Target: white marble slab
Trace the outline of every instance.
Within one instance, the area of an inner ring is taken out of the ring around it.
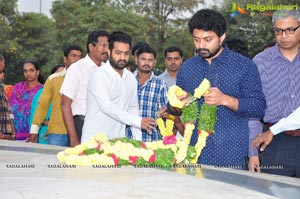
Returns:
[[[229,169],[222,169],[205,166],[187,169],[179,168],[160,169],[127,167],[117,168],[99,168],[87,167],[65,168],[55,168],[61,166],[56,158],[55,154],[64,148],[60,147],[0,140],[0,182],[1,186],[0,199],[49,199],[55,198],[70,199],[85,198],[98,199],[102,198],[113,199],[132,199],[137,198],[141,199],[145,198],[182,199],[195,198],[208,199],[221,198],[225,199],[280,198],[299,198],[300,194],[300,180],[296,178],[292,178],[265,174],[255,174],[245,171]],[[28,167],[26,168],[15,168],[17,167]]]

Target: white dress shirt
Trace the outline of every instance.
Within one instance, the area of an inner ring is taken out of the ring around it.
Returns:
[[[287,117],[282,119],[272,126],[270,128],[271,132],[272,130],[273,135],[276,135],[284,131],[299,129],[300,129],[300,107],[299,107],[294,111]]]
[[[87,87],[88,79],[91,73],[95,71],[98,67],[91,58],[87,54],[85,57],[72,64],[68,69],[60,91],[60,93],[68,97],[73,100],[71,106],[73,115],[85,115],[86,113],[86,105]]]
[[[91,75],[88,83],[87,100],[87,111],[83,127],[82,142],[87,141],[92,136],[100,132],[105,133],[109,139],[120,137],[125,137],[125,128],[126,124],[136,128],[131,128],[134,139],[141,140],[141,131],[140,127],[142,118],[139,115],[139,109],[137,91],[137,82],[133,74],[127,70],[123,70],[123,74],[122,77],[114,70],[108,61],[102,66],[95,70],[95,72]]]

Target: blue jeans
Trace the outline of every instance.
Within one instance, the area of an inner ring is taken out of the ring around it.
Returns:
[[[68,134],[48,134],[48,144],[50,145],[65,146],[69,146],[69,139]]]

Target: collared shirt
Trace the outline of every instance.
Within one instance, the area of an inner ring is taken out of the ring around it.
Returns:
[[[9,106],[8,101],[6,97],[4,89],[4,85],[2,81],[0,81],[0,133],[2,133],[6,135],[11,135],[12,133],[12,125],[10,116],[11,112],[9,109]]]
[[[138,82],[138,88],[137,86],[138,94],[139,108],[140,112],[140,116],[144,118],[157,118],[157,114],[161,108],[167,104],[167,97],[166,95],[167,91],[167,87],[164,81],[163,81],[156,76],[152,73],[151,72],[151,76],[142,86],[140,83],[138,77],[136,77]],[[153,141],[159,140],[163,139],[158,129],[154,129],[149,135],[146,130],[142,130],[142,141]]]
[[[162,74],[157,77],[160,78],[162,80],[166,82],[168,88],[171,87],[171,86],[176,84],[176,78],[174,78],[168,73],[167,68]]]
[[[294,61],[290,61],[285,58],[280,51],[278,45],[274,46],[260,53],[254,57],[253,61],[257,64],[261,79],[262,83],[263,92],[265,96],[266,100],[266,107],[265,114],[263,120],[267,123],[277,123],[279,120],[288,116],[298,107],[300,106],[300,63],[300,56],[299,52],[293,60]],[[263,128],[261,123],[257,119],[250,122],[250,127],[252,131],[262,132]]]
[[[73,100],[71,106],[73,115],[85,115],[86,113],[86,105],[87,87],[88,79],[91,73],[95,71],[98,67],[91,58],[87,54],[85,57],[77,61],[71,65],[68,69],[64,80],[60,90],[60,93],[68,97]]]
[[[99,67],[91,76],[88,83],[87,96],[87,113],[84,121],[83,132],[81,141],[83,142],[88,140],[92,136],[100,132],[105,133],[109,139],[121,137],[125,137],[125,125],[129,125],[136,127],[132,129],[134,138],[141,140],[141,132],[140,127],[142,118],[139,117],[139,112],[137,92],[137,82],[133,74],[127,70],[123,70],[122,78],[113,68],[108,61],[103,66]]]
[[[295,111],[291,113],[288,117],[284,118],[283,118],[278,122],[272,126],[270,128],[271,132],[272,130],[273,135],[276,135],[284,131],[299,129],[300,129],[300,107],[298,107]]]
[[[265,109],[265,100],[262,91],[260,79],[256,65],[249,59],[230,50],[225,46],[223,52],[210,63],[198,56],[193,57],[184,62],[179,71],[176,84],[184,90],[192,94],[205,77],[211,82],[211,86],[219,88],[224,94],[234,97],[238,99],[238,111],[236,112],[224,106],[218,106],[217,115],[217,120],[215,126],[215,135],[208,136],[206,143],[206,147],[204,148],[198,161],[200,163],[211,165],[234,166],[245,166],[245,159],[250,146],[248,124],[249,117],[262,117]],[[191,145],[195,145],[198,139],[197,124],[192,135],[191,141]],[[199,108],[204,101],[202,97],[199,101]]]
[[[41,95],[38,101],[38,105],[34,115],[30,131],[30,133],[35,134],[37,134],[41,124],[43,123],[45,119],[49,108],[52,101],[52,112],[49,120],[48,127],[48,133],[51,134],[67,134],[67,131],[64,122],[61,109],[61,100],[60,89],[64,80],[65,74],[66,74],[66,70],[64,69],[63,71],[50,75],[45,84]]]

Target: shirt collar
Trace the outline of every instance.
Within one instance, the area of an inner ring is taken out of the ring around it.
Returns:
[[[115,71],[113,67],[108,60],[107,62],[102,65],[101,67],[106,67],[109,72],[112,76],[116,76],[122,78],[122,79],[126,78],[131,72],[130,72],[127,70],[123,69],[123,73],[122,77],[120,75],[117,71]]]

